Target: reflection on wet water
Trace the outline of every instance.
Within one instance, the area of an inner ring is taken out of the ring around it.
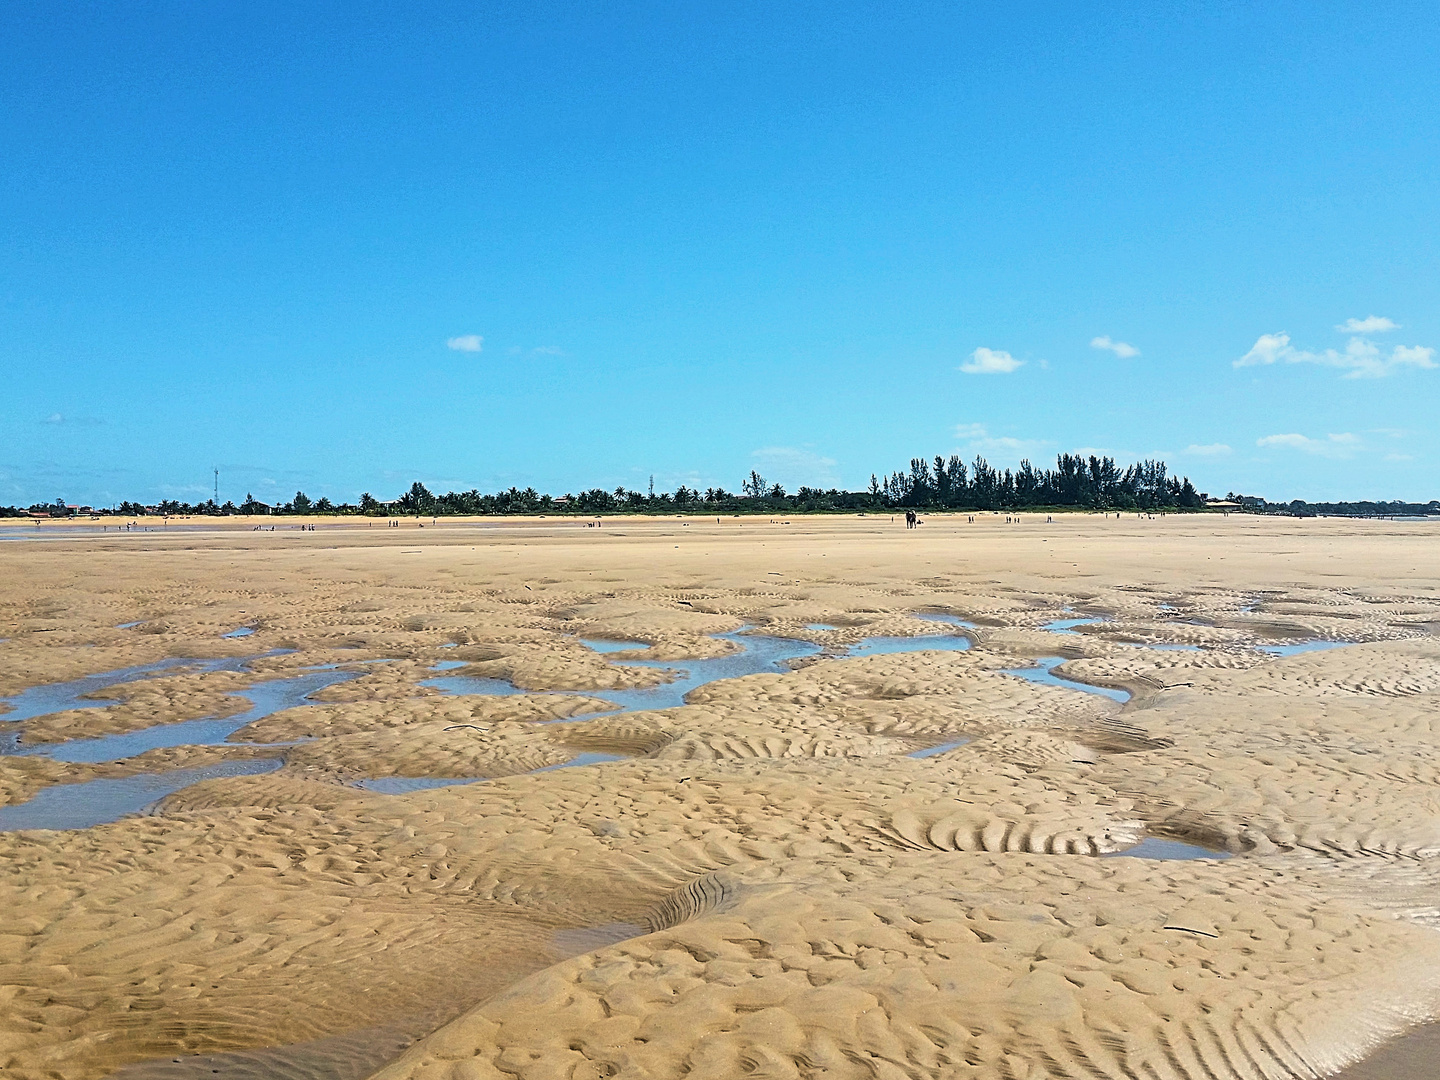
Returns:
[[[605,654],[618,652],[650,649],[649,643],[619,639],[603,639],[582,637],[578,639],[587,647],[598,653]]]
[[[273,713],[305,704],[310,694],[322,688],[357,677],[357,671],[310,670],[287,678],[276,678],[254,684],[235,695],[250,700],[250,708],[227,718],[207,718],[155,726],[137,731],[19,749],[12,735],[4,752],[21,756],[40,756],[70,763],[104,763],[132,757],[153,749],[192,745],[222,745],[238,729]],[[224,762],[198,768],[169,770],[119,779],[101,779],[46,787],[25,803],[0,808],[0,830],[31,828],[64,829],[85,828],[138,812],[159,798],[207,778],[265,773],[281,767],[280,758]],[[165,661],[39,688],[9,700],[27,702],[23,714],[7,714],[6,719],[25,719],[69,708],[79,694],[187,666],[184,670],[239,670],[251,657],[208,661]],[[114,702],[85,702],[80,707],[96,707]]]
[[[1146,837],[1137,844],[1123,851],[1111,853],[1102,857],[1130,857],[1161,860],[1227,859],[1232,857],[1232,853],[1183,842],[1157,837]]]
[[[866,638],[848,650],[846,656],[853,657],[905,653],[928,650],[965,651],[971,647],[970,639],[956,635],[919,635],[921,636],[900,637],[881,636]]]
[[[152,727],[139,731],[55,744],[24,751],[74,763],[115,761],[161,747],[222,744],[237,730],[275,712],[303,705],[314,691],[359,676],[325,664],[288,677],[255,683],[236,696],[248,697],[252,707],[232,717],[202,719]],[[588,716],[678,707],[691,690],[711,682],[765,672],[787,672],[791,661],[822,651],[811,642],[746,633],[742,630],[716,636],[740,647],[727,656],[678,662],[626,660],[623,665],[663,669],[676,678],[656,687],[588,692],[585,696],[601,695],[617,708]],[[42,798],[9,809],[52,827],[82,827],[134,812],[154,799],[212,774],[194,770],[174,770],[123,781],[96,781],[47,789]],[[206,661],[170,660],[29,690],[9,700],[17,709],[5,719],[19,720],[76,707],[101,707],[105,702],[81,701],[82,694],[180,669],[203,671],[241,669],[249,657]],[[933,649],[964,650],[971,646],[968,637],[948,635],[865,638],[846,654],[857,657]],[[525,693],[506,680],[443,674],[420,683],[451,694],[510,695]],[[358,781],[364,790],[395,794],[474,782],[471,778],[385,777]],[[1053,674],[1050,670],[1062,660],[1042,657],[1037,667],[1007,673],[1125,701],[1130,696],[1124,691],[1078,683]],[[622,760],[618,754],[583,753],[536,772]],[[225,763],[215,775],[238,775],[279,767],[275,761]],[[646,646],[642,643],[582,638],[589,645],[607,653]],[[964,738],[914,752],[912,757],[926,758],[966,744]],[[968,627],[964,619],[942,614],[924,614],[924,620]],[[462,661],[438,661],[431,670],[446,671],[465,666]],[[83,825],[60,824],[83,820]]]
[[[508,681],[495,678],[454,675],[421,680],[420,685],[437,689],[447,694],[463,695],[511,696],[526,693]]]
[[[303,705],[310,694],[320,689],[355,678],[358,672],[330,670],[307,672],[287,678],[279,678],[257,683],[237,692],[235,696],[247,698],[252,703],[250,708],[227,718],[205,718],[155,726],[132,732],[44,745],[22,752],[68,762],[83,763],[108,762],[140,754],[152,749],[188,745],[223,745],[231,735],[246,725],[279,711]]]
[[[624,755],[593,752],[586,752],[578,755],[570,760],[532,770],[531,773],[542,773],[571,767],[591,765],[608,762],[624,760]]]
[[[1036,659],[1037,666],[1023,669],[1006,669],[1002,673],[1019,677],[1036,683],[1063,687],[1103,696],[1122,703],[1128,701],[1132,695],[1127,691],[1116,688],[1084,683],[1069,679],[1054,673],[1053,669],[1065,661],[1064,657],[1040,657]]]
[[[1063,619],[1053,621],[1042,625],[1041,629],[1055,633],[1066,634],[1076,634],[1072,627],[1102,623],[1108,620],[1101,617],[1084,617],[1086,618]]]
[[[1311,640],[1286,644],[1257,646],[1257,650],[1279,656],[1288,656],[1318,651],[1324,651],[1342,647],[1354,643],[1339,641]]]
[[[29,688],[3,700],[12,710],[0,715],[0,722],[18,722],[53,713],[84,708],[102,708],[116,704],[115,700],[95,699],[87,695],[98,694],[111,687],[130,683],[157,676],[222,671],[240,671],[253,657],[204,660],[173,658],[148,664],[119,669],[64,682],[52,683]]]
[[[962,738],[957,740],[948,742],[914,751],[907,755],[912,758],[928,758],[964,746],[972,740],[968,738]]]
[[[203,767],[137,775],[119,779],[100,779],[81,783],[55,785],[44,788],[26,803],[0,807],[0,832],[27,829],[81,829],[116,820],[129,814],[138,813],[162,797],[206,779],[266,773],[281,768],[279,758],[225,762]]]
[[[673,708],[684,704],[684,696],[695,688],[710,682],[765,672],[786,672],[790,660],[820,653],[820,646],[799,640],[745,634],[743,630],[716,635],[717,639],[732,642],[740,647],[740,651],[721,657],[682,661],[624,660],[621,666],[666,669],[679,675],[673,681],[654,687],[634,689],[589,691],[586,696],[598,696],[617,705],[617,712]]]
[[[405,794],[416,791],[463,785],[481,782],[484,778],[407,777],[392,776],[387,777],[363,779],[355,782],[354,786],[369,791],[386,794]]]

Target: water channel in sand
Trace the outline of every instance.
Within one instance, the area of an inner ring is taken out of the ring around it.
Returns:
[[[1128,691],[1116,688],[1079,682],[1054,673],[1054,668],[1065,661],[1064,657],[1048,656],[1036,658],[1036,666],[1016,669],[1006,669],[1001,673],[1018,677],[1031,682],[1074,689],[1107,697],[1121,703],[1127,702],[1132,697]]]
[[[197,768],[148,773],[117,779],[100,779],[77,784],[62,784],[44,788],[25,803],[0,807],[0,831],[32,829],[83,829],[141,812],[165,796],[206,779],[266,773],[279,769],[283,763],[279,758],[223,762]]]
[[[103,763],[131,757],[156,748],[189,745],[226,745],[235,731],[273,713],[305,704],[316,690],[357,677],[360,672],[323,665],[292,676],[259,682],[239,693],[253,703],[249,709],[227,718],[204,718],[93,739],[83,739],[24,750],[11,746],[5,752],[42,756],[73,763]],[[0,808],[0,831],[29,828],[82,829],[143,810],[158,799],[202,779],[267,772],[282,766],[278,757],[51,786],[26,803]],[[679,662],[627,658],[625,664],[667,669],[677,677],[656,687],[602,692],[617,707],[573,719],[588,719],[625,713],[679,707],[692,690],[712,682],[764,672],[787,672],[791,661],[823,652],[821,646],[796,639],[750,634],[744,629],[714,636],[740,646],[738,651],[719,657]],[[201,661],[175,659],[26,690],[8,701],[15,710],[3,719],[17,721],[76,707],[103,707],[106,701],[85,697],[116,685],[179,670],[241,670],[251,657]],[[967,650],[971,640],[959,634],[869,637],[848,648],[842,655],[856,657],[928,650]],[[1123,704],[1131,696],[1124,690],[1078,682],[1053,673],[1062,657],[1039,657],[1036,666],[1001,672],[1032,681],[1104,696]],[[448,694],[512,695],[525,693],[506,680],[459,675],[440,675],[420,682]],[[355,786],[377,793],[396,794],[477,782],[480,778],[428,777],[383,777],[357,781]],[[1124,853],[1149,858],[1225,857],[1190,845],[1151,838]],[[581,638],[582,643],[602,654],[649,648],[644,642]],[[591,752],[534,771],[541,772],[620,760],[623,756]],[[962,738],[912,752],[909,756],[922,759],[961,747],[970,740]],[[928,613],[918,618],[973,630],[974,624],[953,615]],[[442,672],[466,666],[464,661],[437,661],[431,670]]]
[[[2,752],[76,763],[113,762],[159,748],[189,745],[226,745],[234,732],[273,713],[304,705],[317,690],[358,677],[359,673],[325,665],[288,677],[261,681],[236,694],[251,700],[251,708],[226,718],[203,718],[123,733],[22,749],[12,734]],[[0,808],[0,831],[29,828],[85,828],[140,811],[163,796],[211,776],[266,772],[281,767],[276,758],[50,786],[28,802]],[[617,707],[584,718],[680,706],[690,691],[709,682],[763,672],[786,672],[790,661],[822,651],[816,644],[792,639],[745,634],[743,630],[716,636],[734,642],[740,649],[726,656],[674,664],[655,660],[627,660],[630,665],[672,669],[679,677],[658,687],[604,692]],[[107,688],[165,674],[195,671],[242,670],[250,657],[213,660],[168,660],[25,690],[7,701],[12,710],[0,719],[16,722],[74,708],[100,708],[113,703],[94,696]],[[867,638],[846,655],[866,655],[934,648],[965,649],[971,644],[965,637],[928,634],[915,638]],[[505,680],[441,674],[420,683],[453,694],[511,695],[525,693]],[[366,790],[394,794],[475,781],[459,778],[389,777],[357,782]],[[649,648],[647,643],[604,639],[580,639],[600,654]],[[617,755],[586,753],[538,772],[621,759]],[[465,666],[463,661],[438,661],[431,669],[442,672]]]
[[[287,678],[279,677],[254,684],[236,695],[251,700],[251,707],[232,716],[158,725],[137,731],[25,748],[8,732],[0,752],[10,755],[40,757],[82,765],[114,762],[160,748],[196,745],[225,745],[234,731],[275,712],[303,705],[316,690],[358,677],[359,672],[330,669],[309,670]],[[160,798],[204,779],[270,772],[282,766],[278,757],[218,763],[197,768],[170,770],[114,779],[100,779],[48,787],[26,802],[0,808],[0,831],[40,828],[61,829],[86,828],[141,811]],[[101,708],[114,702],[85,696],[153,676],[196,671],[239,671],[254,657],[199,661],[180,659],[123,669],[71,681],[33,688],[7,700],[15,710],[0,717],[0,722],[15,722],[74,708]]]

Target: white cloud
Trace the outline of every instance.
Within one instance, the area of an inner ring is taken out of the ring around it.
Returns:
[[[532,353],[536,355],[562,356],[566,354],[564,350],[557,346],[540,346],[532,349]]]
[[[446,343],[449,350],[472,353],[481,353],[483,344],[483,337],[475,334],[470,334],[448,338]]]
[[[1015,359],[1010,353],[1002,350],[993,350],[983,346],[974,350],[970,360],[960,366],[959,370],[968,374],[1007,374],[1013,372],[1023,365],[1024,361]]]
[[[1027,454],[1033,450],[1037,450],[1047,445],[1043,440],[1025,440],[1006,436],[981,439],[976,442],[976,448],[993,452],[1008,453],[1020,455]]]
[[[1207,457],[1229,455],[1233,450],[1229,445],[1222,443],[1213,443],[1211,444],[1191,444],[1182,452],[1188,455]]]
[[[1106,334],[1092,339],[1090,343],[1092,348],[1111,351],[1118,357],[1124,359],[1132,358],[1140,355],[1139,350],[1126,342],[1113,340]]]
[[[1258,439],[1256,445],[1262,448],[1282,447],[1313,455],[1331,458],[1347,458],[1363,448],[1363,442],[1358,436],[1351,433],[1331,433],[1324,439],[1311,438],[1299,433],[1288,433],[1266,436]]]
[[[962,440],[971,440],[984,438],[988,434],[986,425],[980,423],[958,424],[954,430],[954,438]]]
[[[65,419],[63,415],[57,412],[51,414],[45,418],[44,423],[56,425],[64,423]]]
[[[1345,378],[1383,377],[1403,368],[1433,369],[1440,366],[1435,361],[1435,349],[1428,347],[1394,346],[1388,355],[1383,355],[1378,346],[1361,337],[1351,337],[1343,353],[1331,348],[1319,353],[1297,349],[1291,344],[1288,334],[1262,334],[1246,355],[1233,362],[1234,367],[1265,366],[1281,363],[1311,363],[1343,370]]]
[[[1388,318],[1371,315],[1364,319],[1350,318],[1344,323],[1338,325],[1334,328],[1339,332],[1353,334],[1382,333],[1398,329],[1399,325]]]

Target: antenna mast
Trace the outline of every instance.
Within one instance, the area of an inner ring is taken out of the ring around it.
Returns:
[[[214,489],[214,500],[218,506],[218,466],[213,469],[214,473],[214,480],[215,484]]]

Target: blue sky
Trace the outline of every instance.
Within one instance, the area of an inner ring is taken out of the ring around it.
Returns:
[[[1440,25],[1430,4],[264,4],[5,4],[0,64],[0,501],[204,498],[218,465],[222,498],[393,496],[415,479],[443,488],[689,485],[736,487],[751,467],[788,485],[857,486],[917,454],[982,453],[999,466],[1089,447],[1124,457],[1162,456],[1204,490],[1309,498],[1439,498],[1440,268]]]

